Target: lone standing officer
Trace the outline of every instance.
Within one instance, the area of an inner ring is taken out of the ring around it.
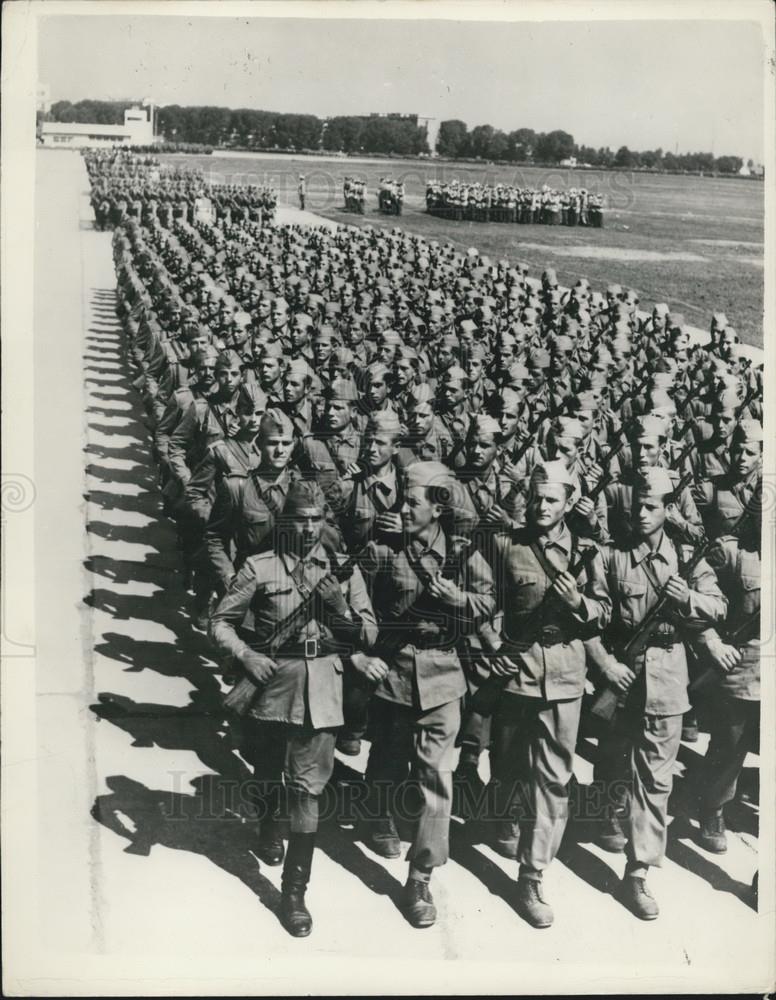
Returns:
[[[500,589],[499,604],[504,608],[503,641],[492,664],[493,674],[505,678],[505,687],[492,719],[491,768],[500,816],[515,805],[520,811],[517,824],[508,824],[501,852],[518,858],[517,910],[534,928],[550,927],[555,916],[543,893],[543,874],[560,847],[568,816],[568,792],[579,725],[586,672],[584,640],[607,625],[610,609],[594,542],[573,537],[565,520],[573,506],[574,482],[562,460],[537,464],[531,476],[525,528],[497,534],[493,543],[495,576]],[[582,569],[574,574],[583,548],[591,552]]]
[[[343,723],[342,656],[370,646],[378,632],[361,571],[355,566],[348,580],[339,582],[337,570],[344,560],[322,544],[325,502],[319,486],[300,480],[292,485],[285,501],[274,550],[248,557],[211,618],[211,637],[218,649],[234,658],[234,669],[242,669],[242,676],[226,698],[226,706],[245,717],[243,756],[252,765],[263,814],[256,853],[269,866],[283,863],[284,851],[275,818],[284,777],[290,816],[290,834],[282,875],[281,921],[292,936],[308,936],[313,923],[304,898],[309,880],[318,823],[319,799],[333,771],[336,731]],[[246,642],[244,620],[251,611],[254,627]],[[290,635],[277,636],[280,627]]]
[[[306,182],[304,175],[300,173],[298,183],[298,193],[300,209],[305,211]]]
[[[720,590],[713,570],[704,559],[694,559],[691,572],[682,566],[694,555],[691,546],[676,546],[665,531],[668,502],[675,486],[666,469],[655,467],[644,469],[634,481],[633,512],[633,544],[625,548],[613,548],[603,551],[604,572],[613,607],[611,627],[603,640],[595,636],[587,644],[589,658],[600,670],[608,685],[618,693],[620,704],[612,720],[610,733],[600,747],[607,756],[595,773],[606,782],[622,782],[625,792],[616,816],[624,835],[627,862],[621,890],[622,903],[642,920],[656,919],[659,907],[645,883],[649,866],[660,866],[665,853],[668,803],[682,732],[682,715],[689,709],[687,657],[683,638],[725,617],[727,603]],[[654,608],[660,608],[649,628],[639,628]]]

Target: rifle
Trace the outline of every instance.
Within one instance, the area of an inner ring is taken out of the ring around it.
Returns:
[[[491,675],[479,688],[472,697],[472,711],[486,717],[492,716],[500,697],[511,678]],[[528,633],[543,615],[547,605],[554,592],[552,588],[553,580],[545,592],[539,604],[531,610],[522,625]],[[579,558],[566,570],[577,578],[581,571],[585,568],[597,551],[595,546],[587,546],[580,554]],[[503,646],[494,655],[502,655]],[[505,643],[507,650],[509,656],[509,644]]]
[[[620,659],[630,667],[637,676],[640,671],[634,670],[638,657],[648,646],[653,630],[669,599],[666,586],[659,595],[658,599],[646,615],[623,649]],[[596,697],[591,707],[591,713],[606,721],[611,722],[624,697],[607,685]],[[690,576],[712,546],[714,540],[708,540],[699,547],[688,562],[680,566],[680,574],[686,578]],[[749,503],[729,533],[734,534],[740,529],[751,512],[749,508],[759,491],[756,491]]]
[[[742,642],[747,642],[751,638],[755,638],[759,632],[761,608],[758,607],[740,623],[738,627],[727,634],[728,644],[735,645],[742,641],[742,636],[748,636]],[[698,677],[692,683],[689,688],[689,693],[694,694],[706,687],[713,679],[720,676],[720,672],[714,667],[709,667]],[[754,636],[749,634],[756,627]]]

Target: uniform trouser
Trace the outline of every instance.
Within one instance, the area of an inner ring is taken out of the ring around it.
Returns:
[[[568,819],[568,794],[581,711],[581,698],[552,702],[505,692],[501,699],[492,720],[491,767],[497,816],[503,819],[511,811],[520,824],[520,839],[518,859],[523,866],[538,871],[545,869],[557,854]]]
[[[344,726],[340,735],[349,739],[363,739],[366,733],[368,722],[368,708],[372,692],[355,670],[347,667],[343,680],[343,704]]]
[[[595,770],[595,781],[603,784],[605,798],[615,802],[623,831],[627,839],[626,856],[631,863],[648,866],[659,866],[665,853],[668,801],[673,785],[673,771],[681,741],[682,715],[660,716],[620,711],[599,741],[599,758]]]
[[[460,653],[467,682],[467,692],[463,699],[461,724],[455,745],[462,747],[462,759],[464,752],[478,756],[487,746],[490,739],[490,719],[472,710],[471,703],[474,695],[488,675],[489,670],[480,651],[474,650],[467,655]]]
[[[460,701],[456,700],[426,711],[374,698],[370,705],[370,732],[372,743],[365,777],[370,787],[369,816],[402,815],[415,820],[414,836],[406,859],[422,868],[436,867],[445,863],[449,856],[449,832],[452,798],[452,768],[455,738],[460,724]],[[410,772],[420,801],[417,809],[399,788]]]
[[[701,794],[702,808],[706,810],[719,810],[735,797],[738,780],[747,754],[752,747],[758,745],[759,735],[760,703],[729,696],[724,691],[715,691],[710,702],[710,744],[701,772],[702,789]]]
[[[321,729],[276,722],[265,722],[249,719],[244,721],[242,753],[255,772],[251,790],[265,810],[273,812],[278,808],[284,779],[288,800],[291,833],[315,833],[318,827],[319,813],[319,800],[333,772],[336,731],[332,729]]]

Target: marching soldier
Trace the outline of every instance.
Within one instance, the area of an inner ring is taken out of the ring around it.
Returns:
[[[622,902],[641,920],[657,918],[659,907],[646,884],[649,867],[660,866],[665,852],[668,804],[681,737],[683,714],[689,710],[687,657],[683,641],[689,634],[724,618],[727,606],[711,567],[702,559],[694,558],[691,547],[673,545],[666,532],[667,499],[673,492],[673,482],[665,470],[655,467],[643,471],[634,485],[633,543],[629,548],[603,550],[604,576],[613,607],[611,625],[604,641],[596,636],[587,643],[589,659],[601,672],[606,684],[616,693],[617,708],[609,731],[600,742],[596,780],[602,780],[613,795],[618,787],[626,789],[602,832],[602,844],[610,850],[625,847],[627,862],[621,889]]]
[[[314,855],[320,798],[333,771],[336,731],[342,724],[342,657],[370,647],[377,632],[371,604],[358,566],[350,567],[350,577],[342,582],[337,573],[346,559],[328,550],[322,542],[325,500],[313,482],[297,482],[291,487],[283,507],[282,527],[273,550],[248,558],[212,616],[211,637],[219,651],[232,657],[242,676],[225,700],[227,707],[245,718],[243,755],[252,766],[262,814],[256,852],[267,865],[283,865],[280,919],[290,934],[299,938],[310,934],[313,920],[304,902]],[[285,851],[275,819],[282,780],[288,797],[291,834]],[[253,632],[246,635],[244,624],[247,613],[252,613]]]
[[[608,623],[610,608],[600,569],[600,559],[591,543],[575,539],[566,525],[574,483],[564,463],[557,461],[538,464],[532,474],[524,528],[498,534],[494,537],[494,573],[504,614],[502,641],[492,662],[492,673],[505,681],[491,724],[491,770],[499,816],[506,816],[518,809],[518,820],[505,822],[495,845],[500,852],[520,860],[517,903],[519,914],[534,927],[545,928],[553,922],[553,912],[543,893],[543,873],[558,852],[566,823],[568,790],[577,738],[586,671],[583,640]],[[591,546],[590,555],[581,568],[577,564],[582,549]]]
[[[370,706],[371,748],[365,777],[371,789],[365,827],[366,842],[383,857],[399,857],[401,847],[391,802],[385,791],[396,788],[412,771],[422,799],[407,856],[410,866],[403,897],[403,909],[411,925],[424,928],[435,923],[436,911],[429,886],[432,870],[448,861],[454,742],[460,725],[460,700],[467,686],[456,647],[460,636],[494,613],[493,575],[481,555],[475,551],[458,556],[453,549],[449,521],[457,487],[449,469],[435,462],[416,462],[407,468],[402,515],[405,543],[397,554],[374,545],[371,554],[374,571],[385,579],[376,599],[381,629],[375,652],[380,658],[362,670],[376,685]]]

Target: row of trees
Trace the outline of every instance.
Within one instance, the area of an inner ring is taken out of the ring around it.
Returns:
[[[157,108],[156,131],[168,142],[255,149],[323,149],[332,151],[411,155],[429,152],[426,128],[418,125],[415,117],[339,116],[324,120],[313,115],[287,114],[249,109],[230,109],[225,107],[168,105]],[[64,122],[93,122],[103,124],[122,124],[124,111],[132,102],[84,100],[75,103],[61,101],[51,105],[50,120]]]
[[[737,173],[743,165],[743,159],[735,156],[714,157],[712,153],[693,153],[675,154],[661,150],[631,151],[626,145],[613,152],[609,147],[596,148],[577,144],[572,135],[562,130],[545,133],[523,128],[508,133],[488,125],[479,125],[469,130],[464,122],[456,119],[441,122],[436,147],[439,154],[453,159],[470,158],[519,162],[558,163],[573,156],[581,163],[596,167],[663,170],[674,171]]]
[[[342,116],[322,119],[317,116],[209,106],[188,107],[173,104],[156,109],[156,130],[167,142],[253,149],[327,150],[348,153],[368,153],[410,156],[429,153],[427,131],[414,117]],[[741,157],[696,153],[675,154],[661,150],[631,151],[626,145],[613,152],[609,147],[595,148],[577,144],[572,134],[559,129],[546,133],[523,128],[507,132],[482,124],[469,130],[464,121],[452,119],[441,122],[436,144],[438,154],[454,159],[476,158],[521,163],[557,163],[575,156],[578,162],[601,168],[652,169],[674,171],[737,173],[743,164]],[[84,100],[76,102],[62,101],[52,104],[50,118],[55,121],[120,124],[131,102]]]

